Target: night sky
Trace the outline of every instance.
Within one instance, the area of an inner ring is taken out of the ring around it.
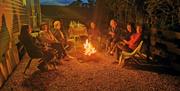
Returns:
[[[72,3],[73,1],[77,1],[75,0],[40,0],[42,5],[64,5],[62,6],[67,5],[68,5]],[[81,0],[85,3],[87,3],[89,1],[87,0]]]

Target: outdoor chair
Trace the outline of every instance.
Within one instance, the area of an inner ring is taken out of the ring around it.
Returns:
[[[133,52],[130,52],[122,51],[121,55],[119,59],[119,65],[124,66],[124,64],[125,60],[130,59],[130,58],[135,59],[135,58],[137,55],[141,57],[142,57],[141,52],[140,51],[142,47],[143,41],[141,41],[137,47]]]
[[[26,50],[28,55],[30,58],[31,59],[27,62],[29,63],[27,64],[23,73],[25,74],[27,69],[29,68],[31,63],[33,59],[39,59],[39,63],[40,62],[44,64],[46,64],[56,56],[56,51],[51,49],[47,50],[46,50],[42,48],[38,48],[40,47],[33,45],[35,44],[26,43],[20,40],[20,41],[23,45]]]

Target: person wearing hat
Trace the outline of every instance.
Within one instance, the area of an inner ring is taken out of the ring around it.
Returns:
[[[45,49],[50,49],[48,48],[56,50],[58,55],[57,54],[57,59],[61,59],[64,54],[63,51],[64,53],[63,44],[62,46],[61,42],[58,41],[54,36],[50,30],[49,27],[48,23],[45,22],[44,24],[43,22],[40,28],[41,31],[40,32],[38,38],[41,42]],[[59,61],[56,63],[59,64]]]

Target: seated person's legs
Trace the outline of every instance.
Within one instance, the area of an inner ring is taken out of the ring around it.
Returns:
[[[43,50],[43,55],[41,61],[42,62],[38,65],[38,69],[40,69],[42,71],[47,71],[48,70],[48,66],[47,66],[49,62],[50,64],[50,62],[54,57],[55,54],[53,50]]]
[[[129,45],[118,45],[118,48],[122,50],[121,51],[131,52],[134,51],[127,46]]]
[[[113,38],[109,38],[108,40],[107,49],[107,53],[110,53],[111,49],[112,44],[113,45],[112,41],[113,43]]]
[[[116,50],[117,48],[116,53],[116,60],[118,61],[121,54],[121,49],[117,47]]]
[[[134,51],[131,49],[126,45],[122,42],[118,42],[120,43],[117,45],[117,59],[118,61],[120,56],[122,52],[123,51],[130,52]]]
[[[64,49],[66,50],[70,50],[72,48],[73,44],[73,42],[71,41],[66,41],[66,43],[64,45]]]
[[[117,48],[117,44],[119,41],[119,39],[118,38],[114,38],[112,42],[111,43],[111,49],[110,53],[112,56]]]
[[[58,59],[62,58],[67,55],[66,54],[66,53],[64,48],[62,44],[60,43],[53,43],[52,42],[51,47],[56,50],[58,55]]]
[[[64,60],[74,59],[73,58],[73,57],[67,54],[67,53],[64,47],[61,43],[54,43],[52,46],[53,48],[57,50],[58,55],[58,59],[63,58],[64,58]]]

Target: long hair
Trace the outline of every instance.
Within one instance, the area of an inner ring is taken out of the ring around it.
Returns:
[[[20,41],[25,42],[29,39],[32,39],[32,37],[29,32],[29,25],[22,25],[20,34],[19,39],[20,37]]]
[[[29,56],[32,58],[38,58],[42,57],[42,53],[40,48],[38,48],[38,47],[35,43],[34,39],[33,38],[29,32],[29,25],[22,25],[19,39],[21,40],[19,41],[23,44],[27,51]]]
[[[28,33],[29,25],[22,25],[21,30],[21,34],[25,34]]]

